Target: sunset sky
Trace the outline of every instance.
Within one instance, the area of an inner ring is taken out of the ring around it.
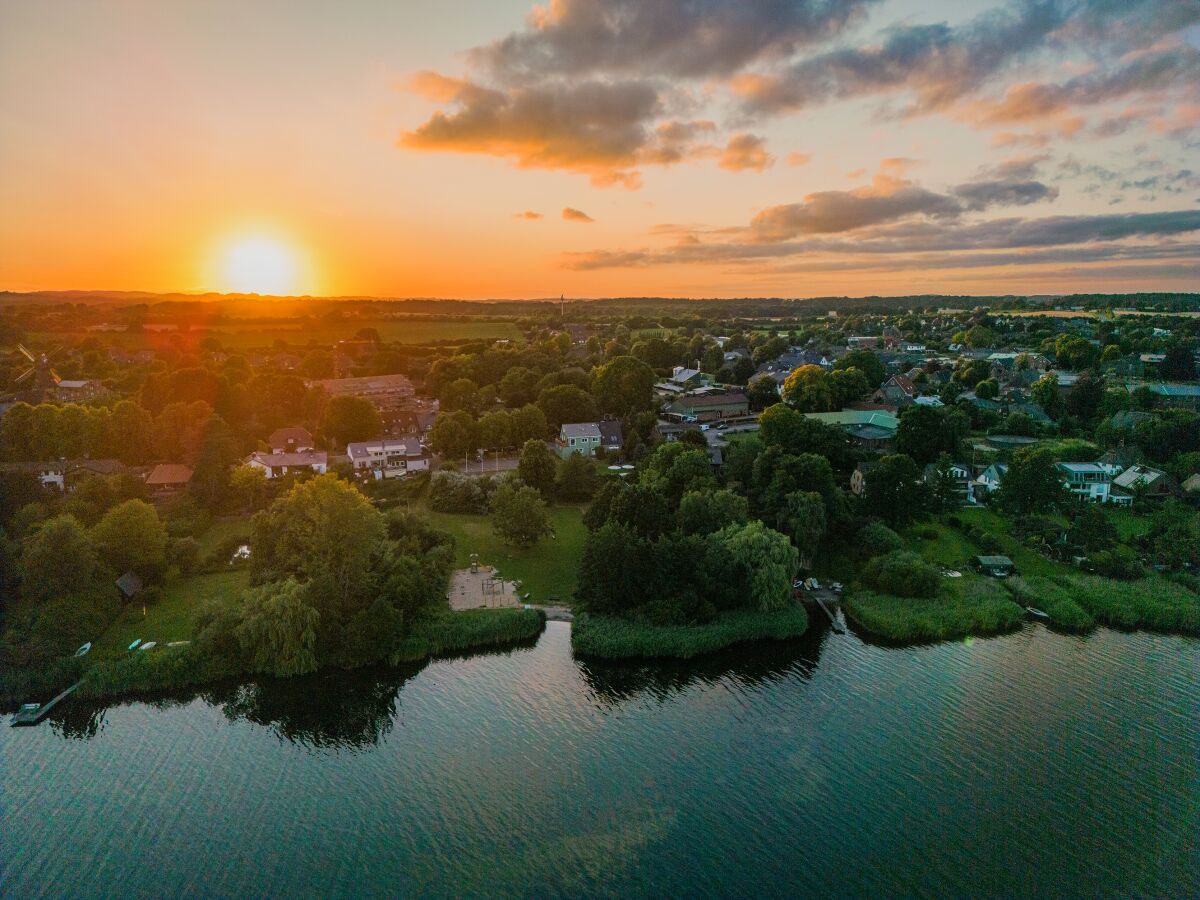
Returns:
[[[335,295],[511,297],[644,295],[703,296],[1200,290],[1200,0],[610,0],[383,2],[89,2],[0,0],[0,289],[247,290]]]

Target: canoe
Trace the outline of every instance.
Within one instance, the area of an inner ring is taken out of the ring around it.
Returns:
[[[1050,619],[1049,614],[1039,609],[1029,606],[1025,607],[1025,610],[1031,615],[1038,618],[1046,619]]]
[[[137,638],[131,643],[127,649],[130,651],[132,651],[138,647],[141,643],[141,638]]]
[[[154,648],[156,645],[156,641],[150,641],[141,645],[140,650],[145,651]]]
[[[78,648],[74,655],[77,657],[81,657],[85,655],[89,652],[92,647],[92,642],[86,642]]]

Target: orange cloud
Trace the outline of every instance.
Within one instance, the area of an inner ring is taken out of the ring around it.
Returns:
[[[774,164],[774,157],[767,152],[763,138],[749,133],[738,133],[731,137],[719,161],[719,166],[724,169],[736,172],[748,170],[761,172]]]
[[[584,223],[593,223],[595,220],[584,212],[573,208],[567,207],[562,210],[562,218],[566,221]]]
[[[813,154],[797,151],[793,151],[788,154],[787,161],[790,166],[800,167],[807,164],[813,159]]]
[[[513,214],[513,218],[521,220],[532,221],[540,220],[544,218],[543,214],[530,210],[525,210],[525,211]]]

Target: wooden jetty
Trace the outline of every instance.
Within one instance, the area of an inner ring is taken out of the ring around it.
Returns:
[[[10,724],[14,727],[36,725],[46,717],[54,707],[77,689],[83,681],[78,681],[70,686],[46,703],[32,709],[24,709],[13,715]]]
[[[829,619],[834,634],[844,634],[845,630],[838,621],[836,616],[831,607],[836,607],[840,601],[839,595],[825,589],[817,589],[812,591],[796,592],[796,596],[806,605],[816,605]]]

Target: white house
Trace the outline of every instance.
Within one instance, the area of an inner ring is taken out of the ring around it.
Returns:
[[[270,479],[302,471],[310,471],[317,474],[324,474],[328,468],[328,454],[324,451],[307,450],[299,452],[269,453],[260,451],[253,453],[247,461],[248,465],[263,470],[266,477]]]
[[[1008,464],[1002,463],[993,463],[985,468],[971,483],[971,493],[977,500],[991,493],[999,488],[1008,470]]]
[[[402,438],[382,438],[347,444],[346,454],[355,470],[373,470],[377,477],[403,477],[409,473],[428,470],[430,461],[428,451],[415,436]]]
[[[1108,467],[1097,463],[1077,463],[1061,462],[1056,464],[1064,484],[1074,495],[1082,500],[1105,503],[1111,502],[1124,503],[1129,499],[1120,495],[1114,496],[1111,491],[1113,477]]]
[[[594,457],[596,449],[601,445],[602,434],[598,423],[565,423],[561,426],[557,446],[560,456],[566,458],[572,453],[577,452],[586,457]]]

